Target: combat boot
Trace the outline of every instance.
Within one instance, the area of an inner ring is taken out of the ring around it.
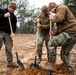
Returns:
[[[18,68],[18,65],[16,63],[12,62],[8,62],[7,67]]]

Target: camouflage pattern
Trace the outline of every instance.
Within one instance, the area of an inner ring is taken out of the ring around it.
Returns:
[[[5,48],[6,51],[7,61],[9,61],[9,62],[13,60],[12,53],[11,52],[13,45],[12,40],[9,34],[5,33],[1,31],[0,32],[0,45],[2,45],[3,40],[5,45],[6,50]]]
[[[48,57],[49,60],[47,61],[54,63],[56,62],[56,50],[57,46],[62,46],[61,52],[60,55],[61,59],[63,62],[67,67],[69,71],[74,71],[75,69],[73,64],[69,57],[70,52],[75,44],[76,40],[76,34],[69,34],[65,32],[63,32],[58,35],[52,38],[48,43],[49,55],[49,59]]]
[[[38,34],[37,46],[37,53],[38,55],[42,55],[42,48],[44,40],[45,40],[45,44],[47,49],[47,57],[48,55],[48,45],[47,47],[49,39],[49,35],[48,34],[44,34],[38,33],[37,36]]]

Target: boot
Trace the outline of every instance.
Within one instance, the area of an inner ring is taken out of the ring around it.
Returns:
[[[7,67],[18,68],[18,65],[16,63],[12,62],[8,62]]]
[[[42,60],[41,55],[39,55],[38,58],[38,64],[40,64]]]

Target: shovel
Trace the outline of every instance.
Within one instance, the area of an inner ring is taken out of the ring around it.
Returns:
[[[22,68],[23,71],[25,69],[23,64],[18,58],[18,53],[16,52],[17,61],[18,65]]]
[[[16,51],[17,63],[22,69],[23,70],[24,70],[24,66],[22,62],[18,59],[18,53]],[[11,33],[13,33],[11,21],[9,16],[8,18],[10,27]],[[17,51],[16,45],[15,48]],[[13,41],[13,38],[12,39]]]
[[[50,32],[52,29],[52,21],[50,19]],[[46,75],[51,75],[53,74],[51,73],[55,71],[48,71],[48,74]],[[50,36],[50,40],[51,40],[53,36]]]
[[[40,65],[36,64],[37,56],[35,56],[35,63],[31,63],[30,69],[31,68],[39,69],[38,68],[40,67],[38,66]]]

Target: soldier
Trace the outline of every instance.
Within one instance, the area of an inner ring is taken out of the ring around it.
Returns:
[[[44,40],[45,40],[45,44],[47,49],[47,57],[48,55],[48,49],[47,45],[48,43],[49,37],[50,23],[48,9],[48,8],[45,4],[44,7],[43,5],[41,9],[42,13],[38,15],[37,20],[35,23],[35,24],[38,30],[39,28],[39,31],[37,31],[38,33],[37,37],[38,35],[37,39],[38,37],[37,46],[37,51],[39,62],[40,63],[42,59],[42,48]]]
[[[5,46],[6,50],[7,61],[8,61],[7,67],[16,67],[14,68],[19,67],[14,63],[13,62],[12,59],[13,61],[13,56],[11,51],[12,51],[13,44],[12,37],[14,34],[16,30],[16,26],[17,20],[16,15],[15,17],[14,12],[16,9],[16,3],[14,2],[10,2],[7,8],[5,9],[0,9],[0,43],[2,43],[4,41]],[[10,17],[12,25],[12,28],[14,33],[11,34],[11,32],[9,22],[8,17]]]
[[[69,75],[75,75],[75,68],[72,62],[69,57],[70,52],[75,44],[76,42],[76,20],[72,13],[67,6],[63,5],[58,5],[54,2],[50,2],[52,3],[49,3],[48,7],[49,11],[52,11],[50,12],[55,13],[55,16],[50,15],[49,18],[51,21],[57,24],[57,29],[56,33],[53,33],[51,34],[52,30],[50,33],[51,36],[52,34],[52,36],[55,35],[55,37],[51,38],[53,39],[48,42],[49,56],[49,62],[53,64],[54,65],[55,65],[56,57],[56,50],[57,46],[62,46],[61,51],[61,52],[60,56],[63,62],[66,66],[69,71]]]

